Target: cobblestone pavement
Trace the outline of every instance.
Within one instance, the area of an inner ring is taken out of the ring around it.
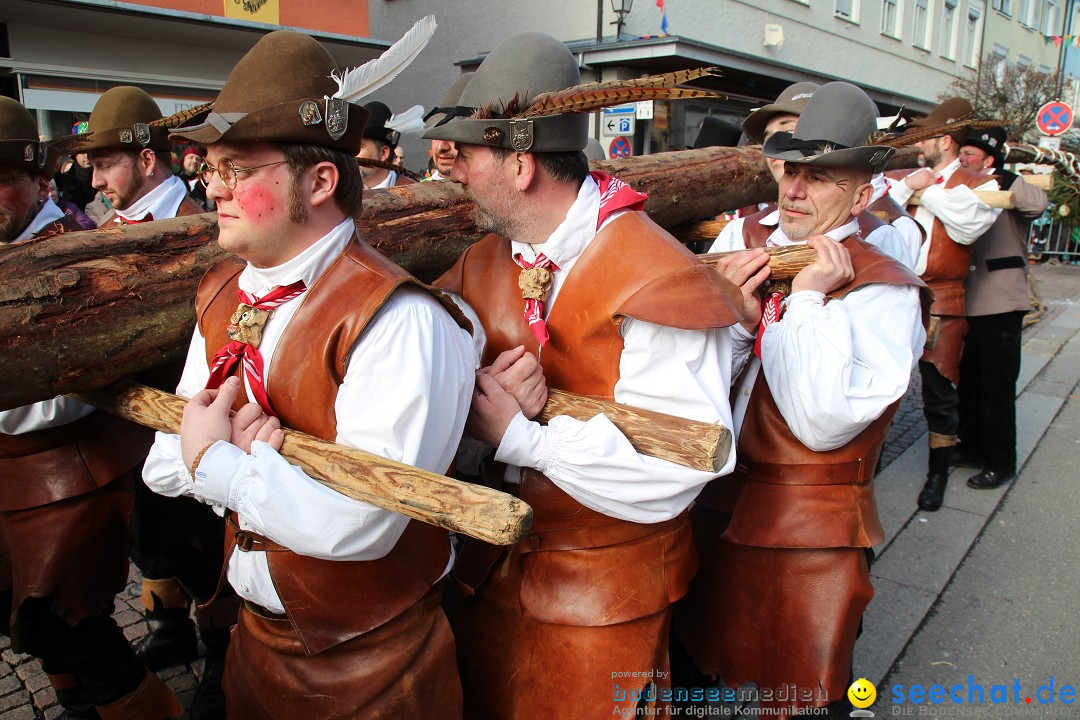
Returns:
[[[38,661],[26,655],[12,653],[8,637],[0,637],[0,720],[54,720],[61,712],[54,693]],[[926,432],[922,407],[920,375],[916,369],[912,374],[908,391],[902,399],[882,452],[879,468],[886,467]],[[1057,299],[1068,295],[1080,280],[1080,274],[1073,268],[1044,265],[1032,267],[1033,286],[1049,308],[1047,312],[1053,315]],[[136,568],[132,565],[129,585],[117,598],[115,618],[129,640],[133,641],[145,635],[146,627],[142,619],[140,596],[141,578]],[[157,674],[179,697],[186,707],[190,702],[202,670],[201,658],[190,665],[172,667]]]

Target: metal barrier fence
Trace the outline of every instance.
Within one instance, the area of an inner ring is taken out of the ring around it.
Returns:
[[[1055,212],[1047,212],[1032,225],[1028,241],[1029,259],[1036,262],[1044,262],[1054,258],[1063,263],[1080,264],[1080,218],[1062,218]]]

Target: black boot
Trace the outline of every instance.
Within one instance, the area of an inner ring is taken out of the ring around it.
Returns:
[[[225,664],[225,658],[229,642],[231,628],[205,628],[199,627],[198,632],[206,648],[203,673],[195,692],[189,710],[189,720],[225,720],[226,716],[225,696],[221,685]]]
[[[133,646],[136,654],[146,667],[155,672],[168,667],[191,663],[197,658],[197,641],[194,624],[189,617],[189,610],[185,608],[161,608],[159,604],[155,609],[146,611],[146,619],[149,631],[147,635],[135,642]]]
[[[53,686],[59,704],[63,711],[56,720],[99,720],[100,717],[85,690],[77,685],[74,676],[63,674],[65,675],[50,675],[49,678]]]
[[[935,511],[939,509],[943,502],[948,481],[949,463],[952,452],[952,446],[936,448],[931,448],[929,452],[929,471],[925,485],[918,497],[917,502],[920,509],[927,511]]]

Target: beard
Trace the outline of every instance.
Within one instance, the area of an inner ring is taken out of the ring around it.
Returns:
[[[790,204],[786,206],[781,204],[780,226],[785,235],[791,240],[802,240],[814,234],[814,226],[816,219],[812,212],[812,208],[805,208],[795,204]],[[806,213],[812,213],[802,218],[800,222],[796,223],[784,220],[783,209],[788,209]]]
[[[38,206],[32,204],[28,209],[24,216],[20,217],[15,213],[6,208],[0,207],[0,243],[10,243],[16,239],[19,235],[33,220],[36,216],[38,211]]]
[[[474,203],[474,210],[473,215],[475,224],[481,231],[493,233],[509,239],[514,239],[516,225],[510,195],[501,195],[491,204],[482,203],[471,191],[469,194]]]

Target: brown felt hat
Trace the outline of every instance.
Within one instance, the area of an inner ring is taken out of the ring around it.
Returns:
[[[45,142],[39,141],[36,122],[31,114],[22,104],[8,97],[0,96],[0,165],[27,171],[34,175],[39,175],[51,180],[57,167],[58,151]]]
[[[745,118],[742,124],[742,129],[749,140],[756,144],[764,143],[765,127],[771,118],[778,114],[789,114],[800,116],[814,92],[819,89],[820,85],[810,82],[801,82],[788,86],[773,102],[756,109]]]
[[[172,131],[172,136],[207,145],[222,142],[292,142],[332,148],[354,155],[358,153],[368,113],[363,107],[332,97],[338,91],[338,84],[330,75],[339,68],[328,51],[312,37],[295,31],[279,30],[265,35],[237,64],[228,77],[212,108],[200,113]]]
[[[956,121],[973,113],[973,108],[970,102],[964,98],[954,97],[946,100],[937,106],[925,117],[916,119],[907,124],[905,131],[911,131],[939,126]],[[968,129],[964,128],[949,134],[958,145],[962,144],[968,133]]]
[[[527,119],[510,119],[502,116],[505,105],[517,96],[523,108],[539,94],[565,89],[580,84],[580,74],[576,58],[561,41],[540,32],[527,32],[512,37],[497,45],[478,68],[461,95],[456,109],[423,135],[425,139],[451,140],[456,142],[530,152],[567,152],[584,150],[588,139],[588,113],[552,115]],[[470,116],[474,110],[489,108],[493,117],[482,119]]]
[[[122,149],[137,152],[145,148],[168,153],[171,147],[166,128],[153,126],[149,124],[162,118],[161,110],[151,96],[139,88],[130,86],[118,86],[107,91],[98,99],[88,121],[88,137],[80,141],[77,148],[77,152],[91,152],[99,150]]]

